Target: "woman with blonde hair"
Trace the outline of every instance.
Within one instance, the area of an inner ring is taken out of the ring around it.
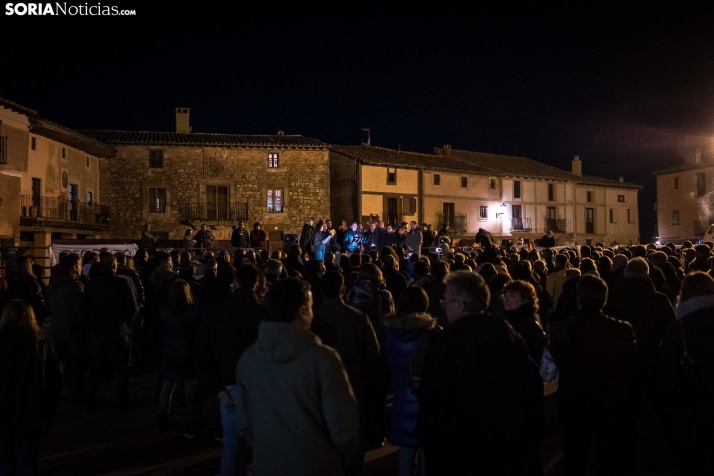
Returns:
[[[31,306],[26,302],[19,300],[13,300],[6,303],[0,321],[0,475],[37,474],[37,460],[40,435],[50,427],[53,420],[57,401],[61,395],[62,381],[61,366],[50,345],[44,338]]]
[[[540,322],[538,299],[535,287],[529,282],[521,280],[515,280],[505,285],[502,298],[503,299],[504,319],[523,337],[529,350],[530,356],[536,363],[540,364],[545,344],[545,334]]]
[[[169,285],[166,304],[161,310],[159,315],[160,319],[162,344],[162,367],[163,381],[159,401],[159,429],[168,429],[168,414],[170,410],[171,401],[177,382],[182,381],[185,389],[187,402],[191,401],[191,395],[195,378],[194,357],[194,347],[198,322],[198,314],[195,310],[194,301],[189,284],[184,279],[176,279]]]

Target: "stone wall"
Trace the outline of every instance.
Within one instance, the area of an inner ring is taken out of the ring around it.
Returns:
[[[180,239],[189,225],[198,228],[199,222],[186,220],[183,203],[206,201],[206,186],[228,186],[229,203],[247,203],[248,213],[246,228],[252,228],[253,222],[260,221],[267,232],[299,233],[306,218],[328,218],[330,211],[330,192],[329,161],[327,149],[285,149],[253,148],[117,146],[117,157],[100,161],[101,191],[102,203],[110,206],[112,216],[110,234],[112,238],[134,239],[139,237],[144,223],[151,222],[155,231],[169,233],[168,239]],[[166,207],[163,213],[149,212],[149,188],[166,188]],[[269,213],[267,207],[267,189],[283,189],[283,213]],[[208,221],[217,239],[229,239],[235,221]],[[163,168],[149,168],[149,149],[163,149]],[[278,152],[281,165],[277,168],[268,168],[268,153]]]

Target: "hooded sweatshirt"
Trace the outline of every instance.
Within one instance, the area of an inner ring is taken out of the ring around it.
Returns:
[[[257,342],[248,348],[240,359],[236,373],[236,415],[239,434],[253,444],[253,473],[257,475],[342,475],[352,456],[359,427],[357,405],[344,368],[336,351],[322,344],[314,334],[291,323],[270,321],[261,323]]]

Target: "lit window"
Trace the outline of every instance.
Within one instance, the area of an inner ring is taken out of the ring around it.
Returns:
[[[268,189],[267,192],[267,208],[268,212],[280,213],[283,212],[283,189]]]
[[[87,203],[91,205],[92,203],[93,205],[93,192],[89,191],[88,190],[87,197]]]
[[[479,208],[479,220],[487,220],[488,218],[488,209],[487,205],[480,205]]]
[[[165,213],[166,196],[166,192],[165,188],[149,188],[149,212],[161,213]]]
[[[279,167],[279,157],[278,153],[269,153],[268,156],[268,167],[271,168],[275,168]]]

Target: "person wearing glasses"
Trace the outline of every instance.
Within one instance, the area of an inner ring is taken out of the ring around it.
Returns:
[[[419,387],[419,411],[417,435],[425,456],[427,474],[494,474],[527,475],[533,467],[539,466],[538,445],[543,429],[543,383],[537,366],[530,358],[525,342],[508,323],[485,312],[489,304],[490,292],[482,277],[469,271],[456,271],[448,276],[441,304],[446,314],[448,324],[437,341],[428,348]]]

